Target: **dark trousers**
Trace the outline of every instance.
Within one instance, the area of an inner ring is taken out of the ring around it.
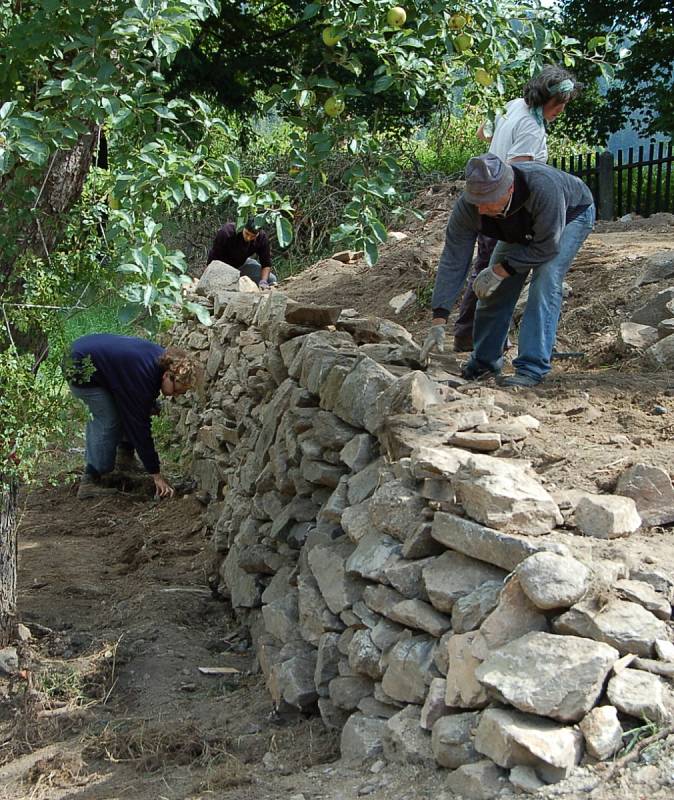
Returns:
[[[475,312],[478,299],[472,289],[474,281],[478,274],[488,266],[490,259],[498,240],[479,234],[477,240],[478,250],[477,255],[473,264],[473,269],[468,279],[459,310],[459,314],[454,327],[454,336],[459,337],[470,337],[472,341]]]

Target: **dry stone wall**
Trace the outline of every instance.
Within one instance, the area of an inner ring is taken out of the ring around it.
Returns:
[[[281,294],[229,291],[210,289],[215,324],[208,329],[191,322],[178,329],[176,342],[200,354],[208,380],[205,399],[194,405],[184,398],[176,408],[178,437],[186,444],[193,473],[206,500],[219,562],[220,588],[248,628],[275,707],[319,713],[327,726],[341,730],[342,757],[356,760],[375,756],[448,768],[448,787],[467,796],[493,796],[509,784],[532,787],[566,778],[583,759],[607,759],[620,747],[623,727],[639,719],[668,720],[671,706],[667,676],[674,672],[670,623],[673,580],[657,568],[629,574],[623,563],[587,560],[553,531],[568,520],[527,462],[497,455],[505,443],[523,440],[539,423],[527,414],[508,414],[487,390],[468,393],[433,380],[418,367],[419,349],[405,329],[387,320],[359,317],[355,311],[297,305]],[[634,498],[584,495],[578,514],[579,536],[628,536],[640,522]],[[597,597],[597,586],[613,588]]]

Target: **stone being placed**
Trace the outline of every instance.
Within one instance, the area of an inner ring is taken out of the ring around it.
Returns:
[[[563,555],[569,555],[568,547],[552,542],[547,542],[544,538],[533,540],[527,537],[495,530],[459,516],[443,512],[436,512],[433,520],[431,532],[432,537],[446,547],[481,561],[498,566],[510,572],[523,560],[536,552],[545,551],[556,552]]]
[[[503,586],[503,580],[489,581],[482,584],[470,593],[458,599],[453,605],[451,618],[453,632],[458,633],[464,633],[477,629],[492,611],[496,608]]]
[[[342,729],[340,741],[340,750],[341,758],[347,762],[356,763],[383,754],[383,738],[386,727],[386,720],[379,718],[368,718],[361,713],[357,712],[351,715]]]
[[[432,730],[437,720],[453,712],[454,711],[445,704],[446,688],[446,680],[443,678],[432,678],[421,712],[420,724],[423,729],[428,731]]]
[[[546,618],[524,593],[517,578],[512,578],[505,585],[501,592],[496,608],[489,614],[480,627],[481,638],[487,650],[494,650],[533,631],[547,631],[548,623]]]
[[[390,697],[401,702],[420,704],[424,702],[427,691],[426,678],[431,667],[433,659],[433,650],[434,642],[430,637],[419,636],[403,640],[394,645],[387,655],[387,661],[388,665],[382,681],[382,688]]]
[[[617,709],[613,706],[599,706],[591,710],[580,723],[579,727],[584,736],[586,749],[590,756],[601,761],[608,759],[621,748],[623,731],[617,716]]]
[[[641,519],[637,511],[635,502],[632,498],[615,495],[602,495],[590,496],[586,495],[580,499],[576,507],[574,515],[575,522],[580,531],[585,535],[605,539],[615,538],[629,535],[638,529],[641,524]]]
[[[611,598],[606,604],[600,607],[595,601],[581,601],[557,619],[554,624],[555,631],[562,634],[579,636],[593,639],[610,645],[618,650],[621,655],[634,654],[648,658],[652,657],[655,639],[668,638],[666,624],[640,605],[635,603]]]
[[[456,601],[473,591],[488,581],[503,581],[507,573],[499,568],[466,556],[458,552],[448,551],[430,561],[423,569],[423,581],[430,601],[435,608],[442,612],[451,612]]]
[[[599,699],[606,679],[619,655],[616,649],[600,642],[573,636],[562,636],[540,632],[533,632],[513,641],[492,653],[476,670],[476,678],[497,699],[525,712],[552,718],[564,722],[574,722],[583,718]]]
[[[431,735],[420,727],[420,708],[413,706],[408,706],[386,721],[383,739],[383,747],[385,758],[390,762],[409,764],[418,764],[428,766],[433,766],[435,762],[431,745]]]
[[[365,357],[360,360],[346,377],[342,384],[334,406],[334,413],[348,423],[358,428],[364,428],[371,434],[377,430],[370,430],[365,423],[368,412],[371,408],[376,407],[376,402],[380,394],[395,381],[395,377],[387,370],[369,358]]]
[[[621,712],[638,719],[653,721],[661,723],[669,720],[670,715],[665,705],[664,683],[659,676],[640,670],[627,668],[616,675],[609,681],[607,689],[607,696],[610,702]]]
[[[392,536],[403,543],[418,525],[426,504],[425,500],[421,497],[404,482],[398,480],[394,480],[386,483],[374,492],[370,500],[369,507],[370,521],[379,530]]]
[[[396,414],[421,414],[430,407],[438,405],[441,401],[437,384],[420,371],[413,371],[399,378],[392,384],[378,397],[375,405],[366,412],[364,427],[371,432],[380,431],[387,419]]]
[[[473,648],[480,632],[452,635],[448,642],[448,665],[446,683],[446,694],[445,701],[448,706],[455,708],[475,709],[482,708],[487,705],[489,699],[486,690],[476,677],[476,671],[482,661],[474,655]]]
[[[431,741],[433,753],[437,762],[444,768],[455,769],[465,764],[473,763],[482,759],[473,746],[473,735],[479,721],[480,712],[467,712],[438,718],[432,728],[432,737]]]
[[[219,292],[232,291],[238,291],[240,274],[239,270],[221,261],[215,260],[209,263],[198,282],[195,290],[197,294],[204,296],[212,296]]]
[[[630,467],[621,474],[618,480],[615,491],[616,495],[624,495],[633,499],[644,526],[667,525],[674,521],[674,488],[670,477],[667,471],[661,468],[640,463]]]
[[[563,518],[556,503],[539,482],[531,476],[521,464],[511,461],[483,455],[472,455],[456,474],[453,483],[458,501],[470,517],[485,525],[507,532],[532,535],[548,533],[557,525],[562,525]]]
[[[549,783],[565,779],[580,761],[583,753],[583,738],[581,732],[573,728],[562,726],[550,720],[506,709],[490,708],[483,712],[476,731],[474,743],[475,749],[502,767],[530,766],[535,769],[540,778]]]
[[[581,599],[587,590],[590,577],[590,570],[577,559],[546,552],[542,552],[530,556],[518,566],[516,573],[523,591],[538,609],[548,610],[560,608],[568,608]]]

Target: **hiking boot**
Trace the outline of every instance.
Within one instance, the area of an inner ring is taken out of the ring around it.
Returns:
[[[99,479],[88,473],[84,473],[81,478],[77,493],[77,498],[81,500],[97,498],[117,494],[117,490],[115,488],[103,486]]]
[[[464,380],[471,381],[478,381],[496,377],[498,373],[487,367],[481,367],[473,362],[469,361],[461,368],[461,376]]]
[[[468,335],[455,335],[453,342],[454,352],[471,352],[473,348],[473,341],[472,336]]]
[[[139,462],[136,458],[134,451],[126,448],[118,447],[116,452],[115,469],[116,471],[124,473],[138,473],[143,471]]]
[[[497,380],[498,385],[505,387],[515,387],[528,388],[536,386],[541,383],[541,379],[536,378],[525,374],[517,373],[516,374]]]

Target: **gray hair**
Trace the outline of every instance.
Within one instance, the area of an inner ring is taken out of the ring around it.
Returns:
[[[554,97],[559,102],[567,102],[579,95],[583,87],[569,71],[557,66],[549,65],[544,67],[537,75],[528,81],[523,90],[523,96],[528,108],[540,107]],[[566,81],[572,82],[572,87],[565,91],[559,87]]]

